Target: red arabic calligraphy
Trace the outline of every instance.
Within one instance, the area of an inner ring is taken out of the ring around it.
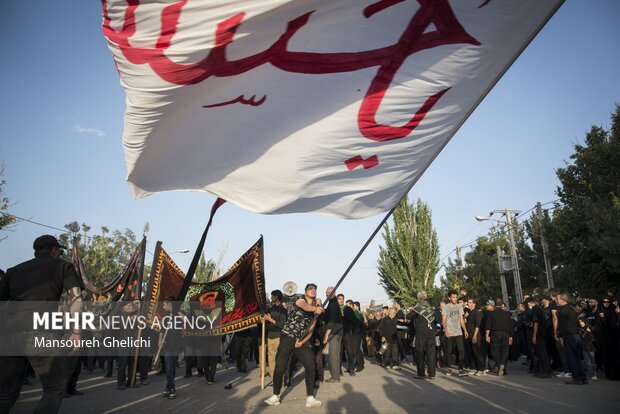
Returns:
[[[378,67],[376,74],[372,79],[358,111],[358,127],[361,134],[368,139],[381,142],[404,138],[410,134],[422,121],[426,115],[450,88],[443,89],[430,96],[415,114],[404,125],[398,126],[387,125],[377,122],[376,117],[386,93],[395,76],[407,58],[417,52],[444,45],[457,44],[481,45],[478,41],[466,32],[457,19],[447,0],[418,0],[420,6],[411,19],[396,43],[368,51],[328,53],[298,52],[288,50],[288,43],[298,31],[308,23],[314,11],[302,15],[288,22],[286,30],[269,48],[254,55],[235,60],[227,60],[226,48],[234,41],[234,37],[246,14],[239,13],[220,22],[216,28],[215,44],[205,58],[195,63],[176,63],[166,56],[165,52],[170,46],[177,29],[181,11],[187,0],[183,0],[165,7],[161,13],[161,29],[155,47],[149,48],[132,46],[128,40],[136,33],[136,10],[141,0],[127,0],[128,5],[120,31],[113,30],[107,11],[107,4],[103,2],[103,33],[111,42],[116,43],[128,61],[134,64],[148,64],[161,79],[179,85],[189,85],[198,83],[210,77],[228,77],[242,74],[267,63],[284,71],[307,74],[325,74],[350,72],[372,67]],[[381,0],[364,9],[366,18],[401,2],[397,0]],[[226,104],[241,102],[240,97]]]
[[[250,303],[241,308],[237,308],[223,316],[222,321],[222,325],[233,321],[237,321],[259,310],[258,304],[254,302],[255,303]]]

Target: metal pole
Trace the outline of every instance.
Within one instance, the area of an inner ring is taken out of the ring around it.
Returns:
[[[502,254],[501,249],[499,245],[496,246],[497,249],[498,265],[500,275],[500,279],[502,292],[502,296],[505,304],[506,304],[507,310],[510,310],[509,303],[506,281],[504,273],[502,268],[501,259]]]
[[[537,213],[539,224],[539,229],[544,258],[545,268],[547,279],[548,289],[554,288],[554,283],[551,264],[550,259],[548,255],[548,246],[545,239],[542,224],[543,218],[541,204],[539,201],[537,204]]]
[[[520,276],[517,253],[514,237],[512,225],[511,214],[510,210],[505,209],[506,218],[508,227],[510,243],[511,247],[511,255],[513,268],[513,272],[515,288],[515,293],[517,304],[523,302],[523,295]]]

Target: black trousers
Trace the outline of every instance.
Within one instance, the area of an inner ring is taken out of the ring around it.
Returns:
[[[351,333],[345,333],[343,336],[343,348],[346,353],[346,357],[348,369],[349,372],[354,372],[356,365],[356,354],[355,349],[354,338]]]
[[[82,368],[82,364],[81,357],[77,356],[70,356],[72,357],[67,357],[67,361],[68,371],[69,376],[66,389],[68,393],[69,392],[76,390],[77,382],[81,373]]]
[[[362,335],[360,334],[356,334],[354,335],[353,336],[353,343],[355,355],[355,363],[356,361],[355,367],[358,368],[363,369],[364,367],[364,358],[361,346],[362,344]]]
[[[507,363],[509,354],[509,336],[508,332],[502,331],[493,331],[490,333],[491,345],[491,354],[497,366],[502,365],[505,367]]]
[[[148,355],[140,355],[138,358],[138,370],[140,377],[141,380],[147,380],[148,378],[148,372],[149,372],[151,368],[151,364],[152,356]]]
[[[536,340],[536,344],[534,346],[534,356],[537,358],[541,372],[546,373],[551,373],[550,358],[547,349],[546,339],[544,335],[538,335]]]
[[[274,394],[279,395],[281,391],[284,373],[287,370],[289,358],[294,354],[303,365],[305,372],[306,395],[310,396],[314,394],[314,388],[316,369],[314,352],[308,342],[299,348],[295,348],[296,339],[282,334],[276,356],[276,364],[274,373],[273,384]]]
[[[217,364],[220,356],[203,356],[197,357],[202,360],[202,365],[204,369],[204,376],[207,381],[214,381],[215,374],[217,369]]]
[[[418,335],[416,338],[415,349],[417,370],[418,376],[424,376],[425,372],[425,364],[427,368],[429,377],[434,377],[436,373],[435,344],[435,336],[433,335],[426,337],[422,337]]]
[[[474,342],[471,337],[467,340],[471,342],[472,356],[473,358],[474,366],[477,371],[484,371],[485,366],[484,355],[485,357],[484,351],[482,347],[481,338],[479,337],[477,342]]]
[[[400,360],[405,360],[406,362],[407,341],[406,336],[406,331],[404,330],[400,330],[400,328],[397,332],[398,340],[398,348],[399,356]]]
[[[383,366],[389,366],[391,367],[400,365],[400,361],[399,350],[398,340],[391,342],[387,342],[387,348],[383,355]]]
[[[320,344],[320,345],[312,347],[313,349],[315,360],[316,371],[315,375],[315,379],[321,382],[325,381],[324,380],[324,365],[323,363],[324,359],[323,350],[325,346],[324,344]]]
[[[244,337],[236,336],[236,343],[235,350],[237,370],[247,370],[248,366],[248,361],[249,357],[250,347],[251,338],[248,336]]]
[[[462,335],[446,337],[444,359],[444,363],[447,368],[450,368],[452,361],[452,353],[455,344],[457,349],[458,355],[458,366],[461,371],[464,366],[464,356],[465,352],[464,339]]]
[[[67,357],[18,357],[2,356],[0,360],[0,414],[8,413],[13,406],[19,395],[24,382],[26,371],[26,360],[29,361],[43,387],[43,394],[36,407],[33,413],[40,414],[49,414],[57,413],[60,407],[66,390],[67,378]]]
[[[133,369],[133,362],[134,358],[126,355],[118,355],[118,361],[117,366],[118,364],[117,383],[119,385],[124,385],[129,383],[131,379],[131,373]]]

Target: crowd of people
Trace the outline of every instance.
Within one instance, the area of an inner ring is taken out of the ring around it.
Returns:
[[[307,407],[321,407],[315,395],[321,383],[339,383],[343,375],[355,376],[364,370],[366,360],[389,370],[399,370],[403,364],[416,364],[415,379],[433,380],[439,371],[447,376],[482,376],[492,374],[501,377],[508,375],[508,363],[524,356],[528,371],[536,380],[558,376],[570,385],[583,385],[601,378],[620,380],[620,313],[618,288],[613,288],[600,298],[590,297],[576,301],[566,293],[552,290],[538,297],[527,296],[511,313],[502,299],[478,301],[463,291],[449,291],[446,298],[432,305],[425,291],[418,292],[416,302],[404,308],[400,302],[363,310],[359,302],[348,299],[332,287],[326,289],[326,307],[317,296],[317,285],[309,282],[301,295],[286,296],[279,290],[272,290],[267,310],[263,317],[266,333],[263,351],[260,325],[228,335],[198,338],[181,336],[179,330],[140,333],[152,337],[157,346],[134,355],[96,354],[61,358],[40,356],[14,357],[0,356],[0,413],[9,412],[29,375],[37,375],[43,387],[43,396],[35,412],[57,412],[63,399],[84,394],[75,387],[81,372],[91,373],[99,367],[105,377],[112,377],[116,369],[116,387],[121,391],[130,386],[148,385],[148,373],[152,369],[155,352],[160,355],[158,375],[166,375],[166,385],[162,396],[172,400],[176,397],[175,382],[176,370],[184,359],[186,378],[192,377],[194,368],[208,385],[214,384],[217,365],[235,362],[239,374],[248,373],[250,360],[261,364],[261,351],[265,354],[263,373],[270,378],[271,396],[264,401],[269,406],[279,405],[282,388],[288,385],[300,365],[304,368]],[[0,300],[59,301],[71,315],[79,312],[83,301],[79,277],[71,265],[59,258],[64,248],[53,236],[43,236],[34,241],[35,258],[8,270],[6,275],[0,275]],[[122,312],[130,316],[138,312],[140,303],[130,302],[122,305]],[[73,339],[101,333],[78,329],[68,333]],[[174,314],[174,296],[164,300],[164,312]],[[136,332],[120,331],[121,336],[133,336]]]
[[[612,289],[601,299],[590,298],[577,301],[566,293],[552,290],[536,298],[527,295],[514,312],[510,312],[502,299],[487,300],[480,304],[465,291],[449,291],[446,300],[440,300],[435,307],[429,303],[426,291],[417,293],[417,303],[404,310],[400,303],[362,311],[358,302],[347,300],[330,287],[326,291],[328,302],[324,311],[314,292],[310,296],[307,291],[289,307],[296,315],[305,315],[304,323],[300,323],[301,316],[288,320],[280,291],[271,292],[274,304],[265,317],[270,324],[269,354],[274,356],[269,359],[270,372],[274,382],[273,395],[264,402],[269,405],[279,405],[282,378],[294,370],[297,355],[305,368],[307,407],[320,406],[320,402],[314,397],[320,383],[338,383],[344,372],[354,376],[364,369],[365,357],[388,370],[399,370],[403,363],[415,363],[417,370],[415,378],[433,380],[439,368],[445,375],[474,376],[494,375],[501,377],[508,375],[508,362],[524,357],[530,375],[537,379],[560,377],[569,385],[584,385],[599,379],[597,373],[602,372],[607,380],[620,380],[620,311],[617,288]],[[295,335],[291,335],[291,325],[303,327]],[[287,346],[278,346],[279,337],[286,337]],[[277,308],[278,320],[269,315]],[[322,376],[325,368],[330,375],[327,380]]]

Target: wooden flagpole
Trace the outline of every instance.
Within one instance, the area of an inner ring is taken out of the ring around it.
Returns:
[[[261,375],[261,390],[265,388],[265,374],[266,356],[266,352],[265,345],[266,347],[265,338],[265,333],[266,329],[265,325],[265,321],[263,318],[262,323],[262,331],[260,359]]]
[[[138,270],[137,268],[138,276],[138,283],[136,287],[137,299],[139,302],[141,299],[141,290],[143,278],[144,266],[146,247],[146,233],[144,233],[142,242],[141,251],[141,257],[142,259],[138,265]],[[138,367],[138,362],[140,347],[136,346],[132,368],[131,373],[129,380],[130,389],[135,386],[135,379]],[[140,343],[142,332],[142,330],[139,326],[137,336],[137,343]],[[138,312],[140,315],[140,308]]]

